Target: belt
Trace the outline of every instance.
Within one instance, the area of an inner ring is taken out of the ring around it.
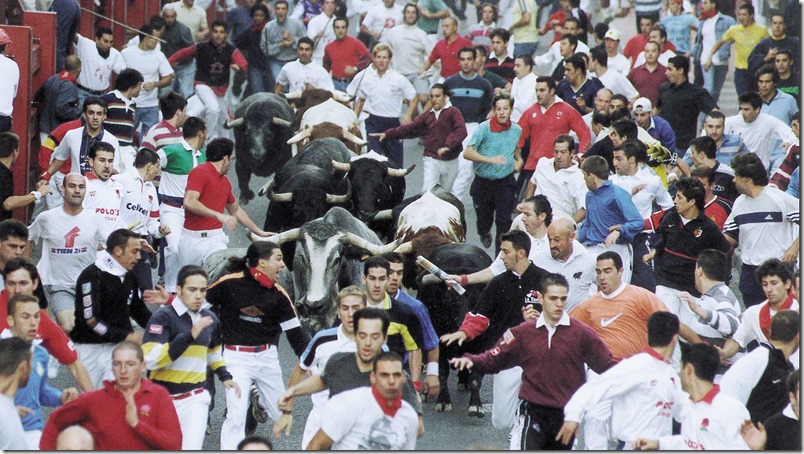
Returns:
[[[254,346],[250,346],[228,345],[228,344],[223,347],[227,350],[242,352],[258,353],[267,350],[273,345],[269,343],[264,345]]]
[[[204,230],[190,230],[184,227],[182,234],[201,238],[205,238],[213,235],[222,232],[222,229]]]
[[[162,200],[162,203],[169,206],[176,208],[183,208],[183,206],[179,205],[178,205],[167,200]]]
[[[77,87],[92,94],[98,95],[102,95],[106,93],[105,92],[104,90],[93,90],[83,86],[79,84],[77,84]]]
[[[204,391],[204,388],[197,388],[197,389],[181,394],[175,395],[171,395],[171,399],[174,400],[182,400],[201,393]]]
[[[346,84],[350,83],[353,79],[354,78],[342,78],[332,77],[332,80],[337,82]]]

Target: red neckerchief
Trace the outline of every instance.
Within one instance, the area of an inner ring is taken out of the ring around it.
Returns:
[[[262,31],[262,30],[265,26],[267,23],[260,25],[255,22],[252,22],[250,29],[252,31]]]
[[[66,70],[62,70],[58,75],[59,79],[62,80],[67,80],[75,84],[77,84],[77,80],[76,79],[71,73]]]
[[[510,118],[508,123],[502,124],[497,120],[496,116],[492,116],[490,120],[490,130],[494,133],[498,133],[510,129],[511,125]]]
[[[384,414],[389,416],[394,417],[397,411],[401,408],[402,404],[402,394],[392,401],[388,401],[386,398],[381,395],[375,385],[371,386],[373,396],[380,407]]]
[[[715,9],[713,10],[708,12],[704,11],[701,11],[700,18],[701,21],[709,19],[717,15],[719,10]]]
[[[666,363],[670,363],[664,357],[653,349],[649,347],[646,347],[644,351],[646,353],[652,357],[660,361],[662,361]]]
[[[274,282],[265,274],[255,268],[248,268],[252,276],[256,280],[263,286],[267,288],[274,288]]]
[[[709,404],[711,404],[714,398],[719,392],[720,390],[719,385],[715,384],[698,402],[705,402]]]
[[[768,303],[760,310],[759,315],[759,321],[760,327],[767,340],[770,339],[770,331],[772,320],[770,313],[770,303]],[[791,308],[794,298],[792,293],[790,293],[777,312],[777,313],[783,310],[787,310]]]

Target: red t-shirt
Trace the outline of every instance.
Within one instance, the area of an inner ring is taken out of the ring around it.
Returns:
[[[351,66],[362,67],[367,63],[369,56],[368,50],[364,44],[354,37],[346,36],[343,41],[333,41],[326,45],[323,60],[324,69],[331,70],[333,77],[340,78],[347,78],[344,70],[346,66]]]
[[[208,208],[214,211],[222,213],[227,204],[235,203],[235,199],[232,192],[232,187],[227,177],[219,172],[212,163],[207,162],[196,167],[189,173],[186,191],[195,191],[200,193],[199,201]],[[195,231],[221,229],[223,224],[215,218],[204,217],[185,210],[184,228]]]
[[[429,57],[429,62],[434,63],[439,59],[441,60],[441,70],[440,75],[445,78],[452,76],[460,71],[459,55],[458,54],[461,48],[466,47],[473,47],[471,41],[464,37],[458,36],[451,44],[447,44],[446,38],[439,40],[434,47]]]
[[[45,350],[62,364],[66,365],[70,365],[79,359],[73,343],[59,326],[47,314],[46,310],[40,310],[40,323],[37,334],[36,339],[41,340],[41,345]],[[8,301],[9,297],[8,291],[4,289],[0,294],[0,332],[9,327],[7,320]]]
[[[38,159],[39,166],[42,171],[46,170],[49,166],[52,153],[59,144],[66,134],[70,130],[82,127],[82,123],[81,118],[63,123],[50,133],[44,143],[41,144]],[[68,158],[59,170],[66,175],[70,173],[71,165],[71,158]]]

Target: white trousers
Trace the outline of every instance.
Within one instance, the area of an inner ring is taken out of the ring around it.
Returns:
[[[203,449],[203,444],[206,433],[209,409],[209,405],[211,401],[211,395],[206,389],[201,392],[183,399],[173,401],[180,424],[182,435],[182,450],[199,450]]]
[[[245,429],[251,384],[255,382],[260,394],[260,400],[272,420],[277,421],[280,415],[280,411],[277,404],[285,389],[276,346],[272,346],[259,353],[233,351],[224,348],[223,353],[227,369],[241,389],[241,394],[238,399],[233,389],[226,389],[227,416],[221,427],[221,450],[235,450],[238,444],[245,436]]]
[[[39,446],[41,438],[42,432],[41,430],[31,430],[25,432],[25,436],[30,450],[39,450],[40,448]]]
[[[204,117],[207,128],[207,136],[208,140],[212,140],[216,138],[230,138],[230,131],[223,129],[223,122],[228,121],[228,104],[225,97],[218,97],[208,85],[195,85],[195,92],[204,105],[205,109]]]
[[[457,176],[459,164],[457,159],[446,161],[440,160],[425,156],[423,159],[423,176],[422,191],[427,191],[436,184],[440,184],[444,191],[451,192],[454,183]]]
[[[165,237],[166,245],[164,251],[165,269],[164,278],[166,291],[173,293],[176,292],[177,276],[180,266],[179,250],[185,215],[183,208],[179,208],[162,203],[160,206],[160,224],[168,226],[171,232]]]
[[[522,381],[521,379],[522,371],[521,367],[517,366],[502,371],[494,375],[493,382],[492,423],[495,428],[500,429],[509,430],[513,427],[516,420],[516,414],[519,404],[519,400],[518,396]]]
[[[467,160],[464,156],[463,150],[458,157],[458,173],[452,189],[452,194],[454,195],[463,203],[474,177],[474,162]],[[462,143],[463,149],[465,150],[479,124],[477,123],[466,123],[467,136]]]
[[[101,388],[103,379],[112,380],[114,379],[111,366],[112,360],[112,352],[116,344],[92,344],[76,343],[75,347],[81,361],[87,369],[90,378],[95,389]]]
[[[587,249],[592,256],[596,257],[600,254],[607,251],[614,251],[621,257],[623,264],[623,272],[622,281],[627,284],[630,283],[632,274],[632,248],[630,244],[615,244],[607,248],[602,243],[597,245],[587,246]]]
[[[179,251],[180,263],[180,267],[187,265],[193,265],[202,266],[206,259],[215,252],[226,249],[230,238],[224,233],[222,229],[199,231],[193,231],[184,229],[181,237]]]

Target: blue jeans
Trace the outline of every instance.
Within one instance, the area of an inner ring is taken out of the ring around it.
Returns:
[[[739,69],[735,68],[734,79],[735,88],[738,96],[749,91],[753,91],[750,88],[750,80],[751,78],[747,69]]]
[[[144,135],[151,127],[159,122],[159,106],[154,106],[152,107],[137,107],[135,114],[135,123],[134,132],[141,131],[141,135]]]
[[[348,85],[348,83],[341,82],[340,80],[336,80],[335,78],[332,78],[334,89],[337,90],[341,91],[346,92]]]
[[[538,48],[539,42],[529,42],[525,43],[514,43],[514,58],[524,55],[528,55],[532,57]]]
[[[275,84],[278,80],[278,78],[282,68],[287,62],[276,60],[270,59],[269,64],[270,70]],[[272,89],[273,92],[273,86]]]
[[[380,133],[392,128],[398,127],[400,124],[399,118],[385,117],[381,117],[370,114],[365,120],[365,124],[368,144],[367,143],[368,150],[373,150],[391,159],[401,167],[403,166],[403,146],[401,140],[387,138],[381,142],[375,137],[370,136],[371,133]]]
[[[183,66],[178,66],[174,68],[176,76],[171,86],[172,91],[179,93],[186,99],[190,97],[194,94],[193,83],[195,78],[196,68],[196,63],[194,59],[191,62]]]
[[[710,94],[715,102],[716,104],[719,98],[722,87],[723,87],[728,70],[728,65],[712,65],[708,71],[703,71],[703,77],[704,87]]]
[[[249,67],[248,72],[249,92],[252,94],[264,92],[266,91],[266,74],[267,70],[262,68]],[[270,87],[272,92],[272,87]]]

